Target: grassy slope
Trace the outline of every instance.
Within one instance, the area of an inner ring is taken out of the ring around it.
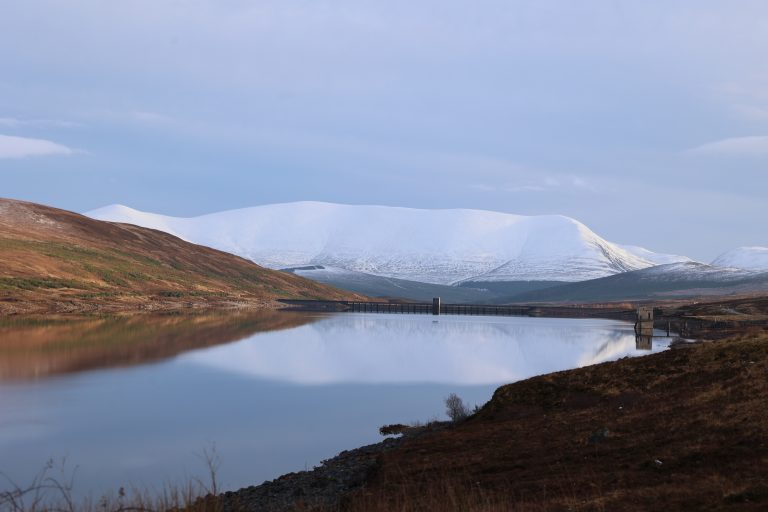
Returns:
[[[187,242],[166,233],[130,225],[97,221],[75,213],[26,202],[0,199],[0,314],[18,312],[74,311],[98,308],[124,309],[173,307],[183,304],[200,305],[241,303],[268,305],[277,298],[312,298],[335,299],[349,298],[355,295],[296,276],[263,268],[237,256]]]
[[[365,490],[353,494],[346,510],[506,510],[763,510],[768,507],[768,335],[763,333],[537,377],[499,388],[490,402],[475,417],[450,430],[416,438],[383,455],[380,466]]]

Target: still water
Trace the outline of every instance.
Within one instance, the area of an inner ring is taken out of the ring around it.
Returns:
[[[111,318],[61,322],[6,321],[0,325],[0,471],[19,484],[25,484],[50,459],[66,459],[66,466],[75,472],[75,493],[95,496],[122,486],[156,487],[205,474],[201,453],[214,445],[221,462],[219,477],[225,489],[233,489],[270,479],[284,473],[309,468],[342,450],[381,440],[377,428],[384,424],[444,419],[443,399],[453,391],[471,405],[487,402],[498,385],[541,374],[649,352],[637,349],[632,324],[614,321],[509,317],[348,314],[318,315],[273,312],[256,314]],[[667,339],[653,339],[653,351],[666,348]],[[8,484],[0,479],[0,492]]]

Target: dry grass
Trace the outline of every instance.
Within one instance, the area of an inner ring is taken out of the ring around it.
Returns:
[[[371,490],[364,490],[354,494],[351,499],[345,500],[337,507],[325,510],[325,512],[436,512],[441,511],[484,512],[541,512],[555,510],[577,511],[586,510],[601,512],[612,509],[605,505],[610,501],[601,485],[595,483],[585,492],[576,488],[577,480],[568,477],[548,482],[539,493],[520,492],[512,484],[502,492],[497,488],[485,488],[482,481],[474,480],[471,474],[465,474],[458,478],[456,474],[426,474],[414,483],[421,491],[414,493],[413,486],[402,486],[396,481],[389,485],[378,486]]]
[[[76,470],[68,470],[65,459],[57,463],[52,460],[27,484],[22,486],[0,474],[0,481],[8,490],[0,492],[0,512],[164,512],[184,509],[193,512],[219,512],[220,508],[213,502],[203,497],[218,493],[216,475],[218,460],[214,452],[205,451],[205,459],[208,475],[207,479],[193,479],[183,484],[175,485],[169,484],[156,491],[133,487],[126,489],[122,487],[116,491],[105,494],[97,499],[87,498],[78,498],[74,495]]]
[[[470,419],[451,429],[414,439],[381,456],[380,466],[365,488],[349,496],[344,511],[383,510],[420,511],[457,510],[475,511],[496,510],[768,510],[768,335],[762,333],[542,376],[498,388],[492,400]]]

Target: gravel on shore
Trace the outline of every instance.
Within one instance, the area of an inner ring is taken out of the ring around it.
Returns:
[[[323,461],[312,470],[289,473],[262,484],[220,494],[216,497],[210,496],[204,499],[216,501],[216,509],[225,512],[276,512],[333,508],[338,505],[344,495],[365,485],[377,466],[380,454],[394,448],[411,439],[439,430],[443,430],[450,425],[446,422],[436,422],[422,427],[410,427],[399,437],[389,437],[378,443],[343,451],[334,457]]]

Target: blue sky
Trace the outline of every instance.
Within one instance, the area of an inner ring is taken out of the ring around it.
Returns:
[[[768,3],[761,1],[454,1],[135,0],[127,3],[92,0],[6,0],[0,7],[0,195],[82,211],[113,203],[174,215],[190,215],[259,204],[307,199],[434,208],[482,208],[525,214],[558,213],[574,216],[610,240],[707,260],[737,245],[768,245],[768,67]]]

